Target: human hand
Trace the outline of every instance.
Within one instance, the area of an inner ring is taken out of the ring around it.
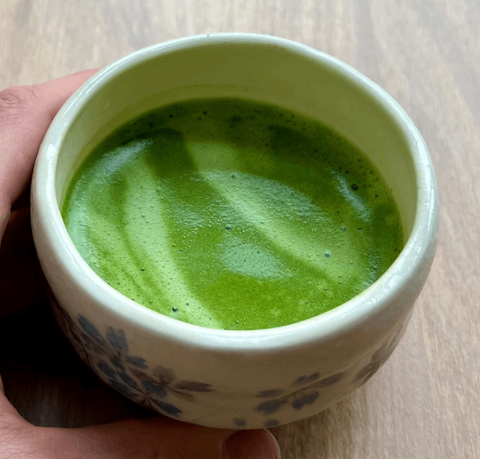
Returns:
[[[0,377],[0,459],[33,457],[37,459],[50,458],[114,458],[118,459],[139,458],[173,459],[178,458],[230,458],[267,459],[280,457],[278,446],[273,436],[265,430],[235,432],[231,430],[214,429],[183,423],[162,417],[145,420],[134,419],[98,426],[75,429],[37,427],[24,420],[6,398]],[[33,289],[17,288],[17,285],[33,284],[36,277],[35,268],[35,257],[27,251],[21,254],[18,248],[23,244],[15,244],[20,238],[30,239],[28,211],[28,189],[35,159],[41,142],[52,120],[65,101],[87,79],[96,71],[85,71],[67,77],[37,85],[11,88],[0,92],[0,239],[1,243],[0,268],[2,291],[2,302],[0,308],[0,319],[11,311],[6,309],[20,309],[30,301]]]

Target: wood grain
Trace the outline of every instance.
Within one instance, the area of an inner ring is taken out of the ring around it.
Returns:
[[[137,49],[161,41],[194,34],[230,31],[264,33],[296,40],[331,54],[356,68],[388,91],[414,120],[425,139],[434,162],[441,200],[441,228],[437,255],[429,278],[417,304],[408,331],[392,357],[371,381],[331,409],[304,421],[276,429],[285,459],[475,458],[479,457],[480,394],[480,310],[478,306],[480,269],[480,46],[480,2],[476,0],[406,0],[399,2],[380,0],[342,0],[332,1],[300,0],[241,0],[228,2],[217,0],[85,0],[76,3],[59,0],[3,0],[0,5],[0,88],[44,81],[86,68],[101,67]],[[39,425],[86,425],[146,413],[102,385],[76,358],[57,330],[42,300],[19,317],[6,318],[0,325],[0,366],[8,396],[26,418]],[[93,406],[92,399],[102,400],[101,406]],[[33,354],[29,343],[37,344]]]

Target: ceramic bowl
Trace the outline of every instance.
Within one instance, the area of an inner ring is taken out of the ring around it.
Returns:
[[[217,34],[180,39],[142,49],[106,67],[83,85],[68,101],[55,118],[43,142],[36,165],[32,189],[32,224],[38,255],[52,292],[52,302],[58,322],[79,355],[101,379],[134,401],[175,419],[207,426],[238,429],[271,427],[305,418],[327,408],[366,382],[389,357],[405,331],[414,303],[424,283],[433,260],[438,228],[438,205],[434,173],[427,149],[412,121],[391,97],[361,74],[336,59],[301,44],[274,37],[244,34]],[[97,143],[116,127],[152,108],[183,99],[206,96],[233,96],[273,103],[314,118],[335,129],[364,151],[386,180],[398,204],[408,242],[392,266],[365,291],[343,305],[314,318],[283,327],[252,331],[224,331],[193,326],[155,313],[120,294],[97,276],[79,255],[64,226],[59,208],[74,171]]]

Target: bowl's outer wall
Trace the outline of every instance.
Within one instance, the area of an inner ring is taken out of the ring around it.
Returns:
[[[433,170],[423,141],[411,122],[392,100],[364,78],[338,61],[297,44],[267,37],[222,35],[179,41],[142,50],[102,71],[76,93],[58,115],[44,141],[36,166],[32,191],[32,227],[40,261],[56,301],[54,309],[60,324],[79,354],[102,379],[130,398],[175,418],[213,427],[234,428],[263,428],[294,421],[315,414],[341,399],[372,376],[390,355],[404,332],[414,303],[425,281],[433,259],[438,223],[438,207]],[[208,95],[232,95],[277,103],[316,118],[335,128],[359,146],[374,162],[390,185],[400,208],[409,240],[404,252],[385,275],[364,293],[333,311],[301,323],[277,329],[252,332],[220,332],[184,324],[159,315],[128,300],[99,279],[79,256],[67,234],[59,213],[59,204],[74,170],[100,139],[114,128],[145,110],[180,99]]]

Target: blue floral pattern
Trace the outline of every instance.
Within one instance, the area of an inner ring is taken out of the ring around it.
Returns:
[[[274,419],[270,419],[265,422],[265,428],[271,428],[276,427],[280,425],[280,422],[278,420]]]
[[[56,303],[57,317],[62,327],[70,339],[80,357],[103,379],[125,396],[146,407],[176,418],[181,418],[182,411],[173,401],[178,400],[195,401],[194,393],[213,392],[211,385],[203,382],[177,380],[174,370],[160,366],[150,369],[144,359],[130,354],[127,340],[123,330],[107,327],[104,336],[84,315],[78,315],[76,321],[62,308]]]
[[[246,422],[244,418],[234,418],[233,421],[234,425],[238,427],[244,427],[246,426]]]
[[[215,392],[211,384],[195,381],[179,380],[172,369],[161,366],[150,368],[145,359],[131,354],[126,336],[123,330],[108,326],[103,334],[86,316],[80,314],[74,319],[61,307],[52,295],[51,299],[58,322],[79,355],[101,378],[122,394],[145,407],[178,419],[182,419],[183,410],[179,406],[179,401],[196,402],[196,393],[207,393]],[[278,426],[281,422],[275,417],[280,411],[288,406],[297,411],[317,401],[323,389],[334,385],[345,378],[346,372],[340,372],[323,377],[318,371],[296,378],[288,389],[277,388],[262,390],[256,394],[256,398],[261,400],[252,410],[267,417],[263,425],[267,428]],[[396,332],[392,338],[381,345],[352,377],[349,383],[358,387],[370,379],[390,356],[405,330],[406,324]],[[232,426],[239,428],[248,428],[248,418],[233,417]]]
[[[405,329],[406,323],[405,326],[401,328],[396,332],[391,340],[381,345],[372,355],[368,363],[359,370],[355,375],[353,379],[354,384],[358,387],[366,383],[379,369],[388,359],[396,347]]]
[[[343,378],[343,373],[338,373],[322,378],[318,372],[308,375],[299,377],[293,383],[294,390],[287,391],[280,389],[270,389],[262,391],[257,394],[258,398],[267,399],[256,406],[256,411],[269,415],[277,412],[286,405],[290,405],[293,409],[298,410],[302,409],[305,405],[309,405],[315,402],[319,396],[321,389],[332,385],[339,381]],[[276,425],[276,421],[272,419],[267,421],[269,426]]]

